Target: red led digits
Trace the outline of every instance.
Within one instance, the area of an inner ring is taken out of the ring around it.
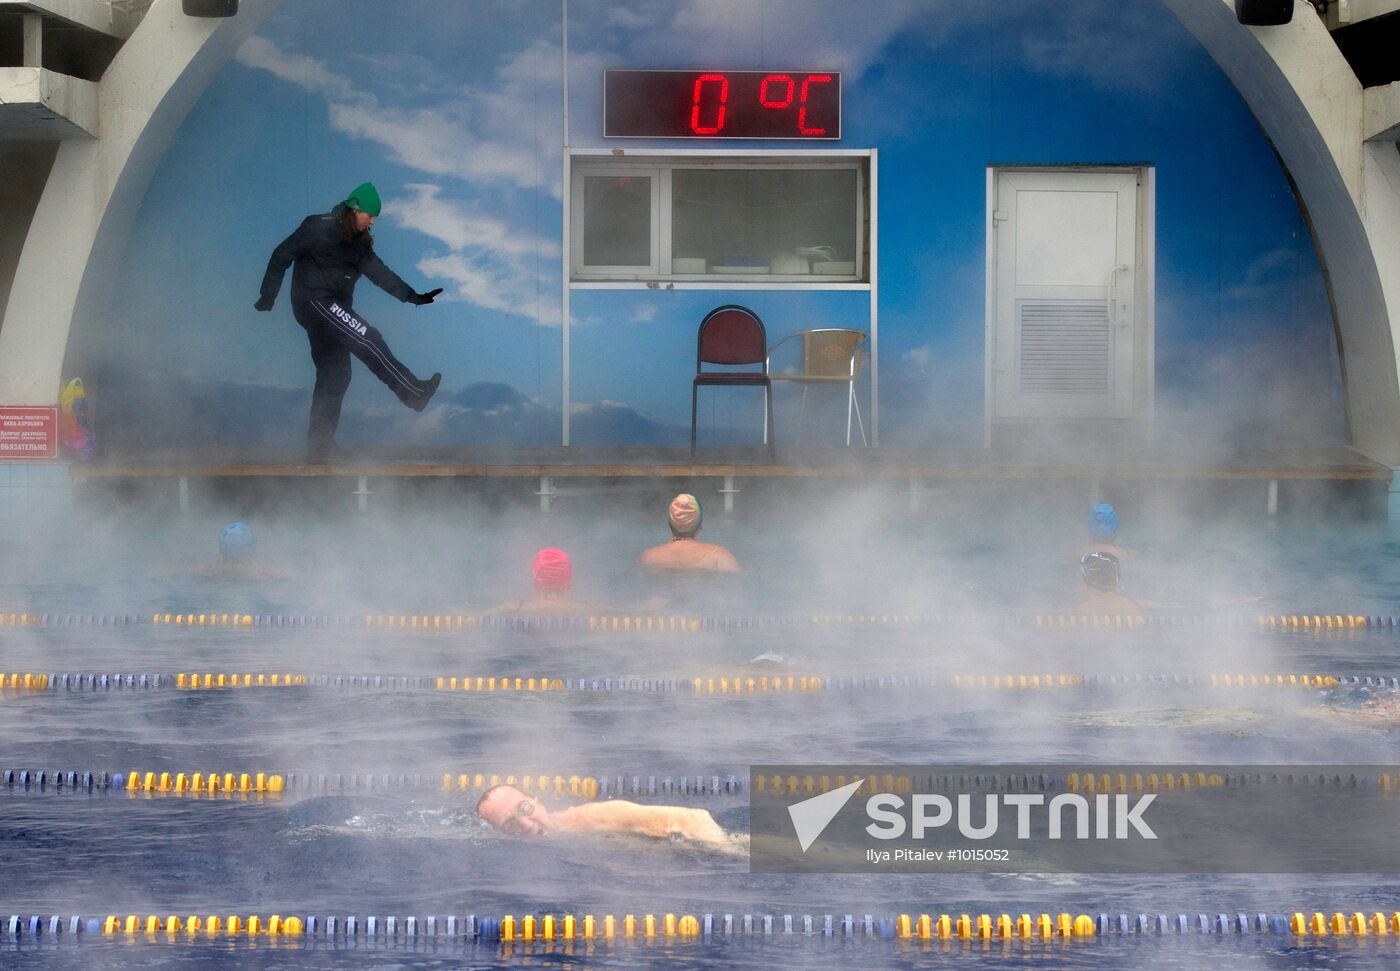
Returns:
[[[832,79],[831,75],[825,74],[813,74],[805,77],[801,85],[800,98],[801,103],[798,116],[798,126],[800,134],[807,136],[816,136],[826,134],[826,128],[807,127],[807,106],[810,86],[814,84],[821,84],[830,83]]]
[[[609,69],[604,72],[603,136],[610,138],[638,138],[839,140],[842,130],[842,74],[835,70],[794,68],[750,70],[732,70],[707,66],[684,69]]]
[[[729,91],[729,81],[725,75],[712,73],[699,75],[694,82],[690,126],[693,132],[700,135],[715,135],[724,128]],[[701,126],[700,121],[702,96],[707,83],[719,85],[718,105],[713,126]]]
[[[796,85],[790,76],[781,74],[772,74],[763,79],[760,86],[759,99],[763,107],[771,109],[780,109],[787,108],[792,105]],[[787,90],[781,101],[770,97],[770,84],[784,84]]]

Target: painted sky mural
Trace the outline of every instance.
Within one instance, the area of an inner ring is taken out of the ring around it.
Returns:
[[[374,180],[385,200],[375,235],[378,254],[416,289],[446,288],[436,305],[414,309],[361,282],[355,304],[414,371],[444,373],[442,391],[422,415],[406,410],[358,364],[341,426],[343,443],[378,445],[558,444],[561,401],[561,5],[560,1],[286,0],[218,75],[187,118],[145,195],[109,317],[80,325],[73,353],[98,396],[106,439],[126,445],[294,446],[302,440],[313,374],[304,334],[291,317],[285,288],[272,314],[252,311],[269,252],[306,214],[326,210],[360,181]],[[1322,275],[1287,179],[1261,130],[1218,68],[1156,0],[1008,0],[990,5],[924,0],[570,0],[570,145],[607,148],[601,133],[602,70],[608,67],[736,68],[819,65],[843,72],[844,147],[880,149],[880,393],[882,445],[979,445],[982,439],[986,169],[994,164],[1147,163],[1157,170],[1156,431],[1161,442],[1225,441],[1259,446],[1340,442],[1343,430],[1339,366]],[[572,439],[579,444],[685,443],[696,326],[707,309],[732,300],[756,309],[773,339],[806,326],[866,326],[866,293],[585,290],[572,296]],[[758,427],[757,402],[712,397],[704,419],[721,430]],[[843,400],[827,419],[813,416],[812,439],[835,442],[845,423]]]

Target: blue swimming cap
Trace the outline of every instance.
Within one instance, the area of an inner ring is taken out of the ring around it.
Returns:
[[[219,546],[222,556],[228,560],[239,560],[247,557],[255,550],[256,542],[252,529],[242,522],[232,522],[222,529],[219,539]]]
[[[1089,528],[1092,538],[1097,541],[1112,541],[1116,536],[1119,529],[1118,515],[1113,506],[1107,503],[1101,503],[1092,508],[1089,518]]]

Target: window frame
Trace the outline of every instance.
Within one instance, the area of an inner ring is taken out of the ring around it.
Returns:
[[[574,169],[571,219],[575,237],[572,248],[575,275],[584,264],[585,199],[584,180],[591,175],[646,177],[650,179],[650,210],[649,214],[650,260],[643,269],[641,264],[608,265],[600,264],[588,268],[588,275],[620,280],[655,279],[660,271],[659,254],[659,243],[661,203],[661,172],[656,166],[623,165]]]
[[[569,177],[566,181],[570,225],[566,240],[569,252],[567,266],[569,287],[583,289],[727,289],[870,290],[871,237],[875,226],[875,206],[871,190],[871,150],[786,151],[782,150],[735,150],[706,152],[653,150],[625,152],[614,149],[572,150],[567,158]],[[854,261],[856,266],[853,274],[678,274],[671,271],[674,222],[673,172],[706,169],[806,170],[823,169],[851,170],[856,173]],[[583,261],[583,179],[600,173],[653,176],[652,248],[650,265],[640,270],[636,267],[584,266]]]

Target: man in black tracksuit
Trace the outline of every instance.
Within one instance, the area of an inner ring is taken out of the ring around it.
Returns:
[[[351,380],[351,354],[359,359],[407,405],[421,412],[440,384],[440,372],[422,381],[394,356],[378,331],[352,309],[354,287],[361,275],[401,301],[418,305],[431,304],[442,288],[417,294],[375,255],[369,230],[382,207],[375,186],[365,182],[329,213],[310,216],[272,252],[255,310],[271,311],[288,265],[294,263],[291,290],[292,309],[297,322],[307,331],[316,377],[311,406],[307,453],[312,460],[331,458],[343,399]]]

